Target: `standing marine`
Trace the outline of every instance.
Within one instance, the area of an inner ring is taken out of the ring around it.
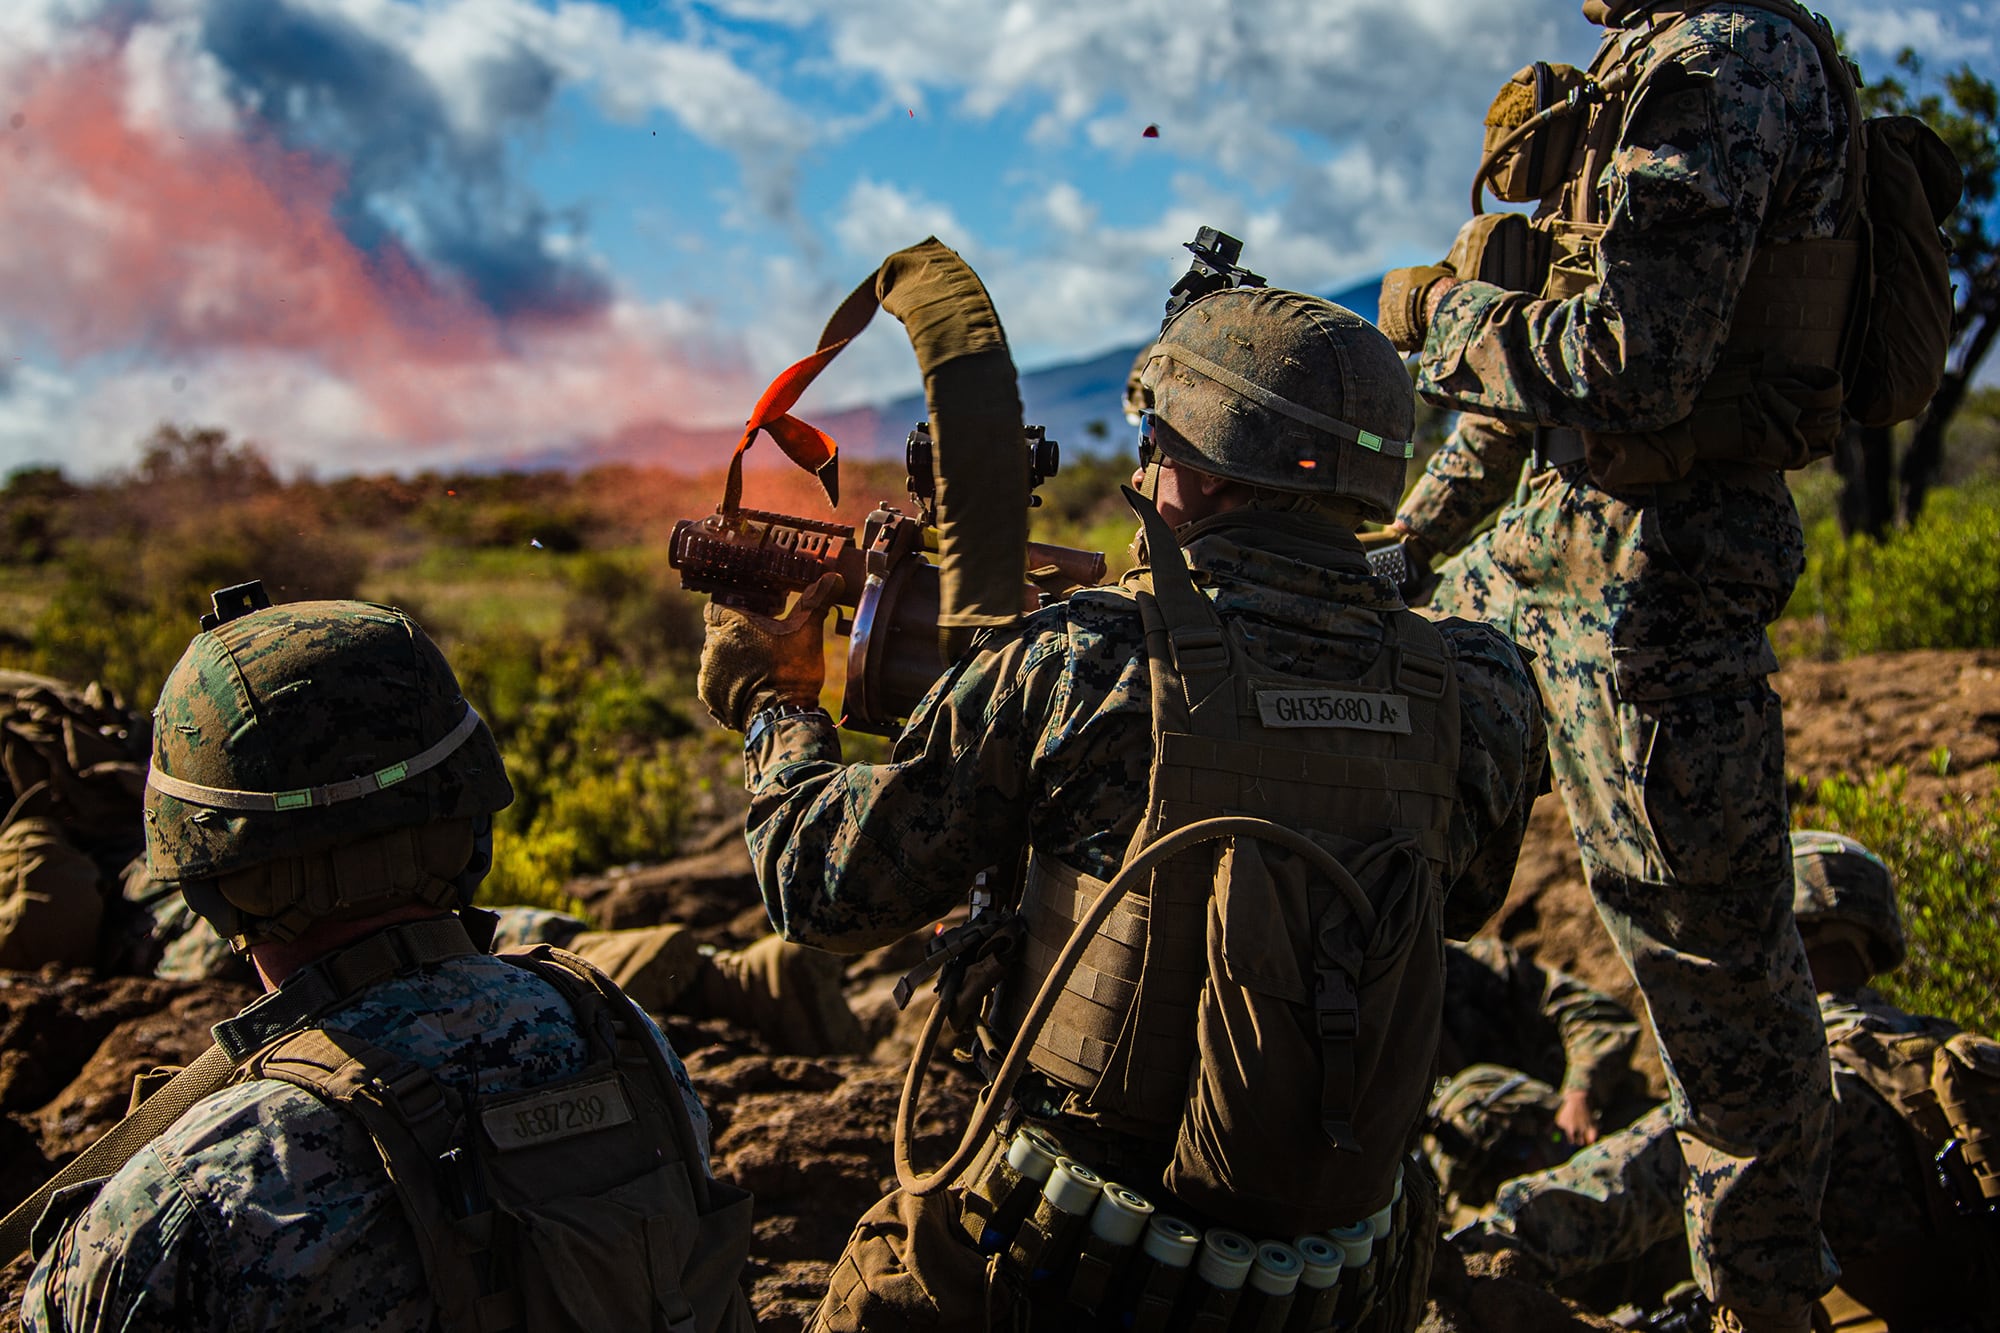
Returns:
[[[711,607],[701,695],[719,721],[745,732],[750,847],[770,915],[786,938],[851,953],[943,918],[978,881],[973,922],[932,956],[956,982],[940,998],[991,1084],[953,1157],[921,1176],[899,1134],[899,1187],[861,1219],[815,1319],[820,1329],[1159,1326],[1411,1329],[1421,1314],[1435,1224],[1432,1186],[1413,1150],[1433,1072],[1445,933],[1467,936],[1502,902],[1544,764],[1541,707],[1521,654],[1491,627],[1419,617],[1368,566],[1354,530],[1400,496],[1414,409],[1407,373],[1381,333],[1341,306],[1261,286],[1202,295],[1169,320],[1142,371],[1141,470],[1132,478],[1149,562],[1116,586],[1082,590],[978,641],[928,693],[883,763],[844,763],[836,724],[821,707],[822,615],[810,602],[782,621]]]
[[[1608,30],[1588,74],[1531,66],[1495,104],[1495,119],[1528,124],[1532,105],[1581,107],[1513,155],[1506,197],[1543,202],[1532,225],[1519,213],[1474,218],[1448,266],[1395,271],[1384,281],[1383,327],[1419,356],[1418,391],[1464,416],[1401,507],[1394,525],[1423,561],[1458,547],[1497,506],[1498,522],[1443,568],[1437,611],[1490,621],[1531,648],[1551,719],[1552,771],[1571,818],[1596,906],[1646,1003],[1664,1061],[1688,1176],[1686,1215],[1693,1270],[1704,1290],[1744,1329],[1799,1330],[1836,1273],[1815,1222],[1828,1161],[1829,1073],[1811,984],[1792,921],[1782,720],[1766,626],[1781,613],[1803,565],[1801,526],[1781,469],[1829,452],[1841,418],[1840,346],[1858,261],[1848,224],[1852,87],[1818,21],[1786,0],[1683,4],[1587,0],[1584,12]]]
[[[255,584],[226,592],[161,689],[145,803],[147,867],[251,959],[268,993],[216,1030],[217,1044],[69,1168],[30,1238],[38,1260],[22,1300],[27,1333],[121,1329],[748,1329],[751,1318],[737,1277],[748,1241],[749,1197],[707,1173],[707,1123],[682,1066],[653,1022],[601,972],[549,946],[502,958],[486,952],[494,921],[470,902],[491,861],[491,815],[513,796],[494,740],[430,638],[400,610],[350,601],[271,606]]]

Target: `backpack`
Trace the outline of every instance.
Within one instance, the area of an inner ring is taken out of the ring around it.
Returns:
[[[141,809],[150,728],[126,711],[118,697],[95,683],[82,690],[26,673],[0,671],[0,967],[31,970],[49,963],[84,966],[96,961],[111,882],[143,845]]]
[[[1896,1034],[1859,1029],[1830,1032],[1830,1051],[1835,1062],[1857,1076],[1896,1111],[1910,1131],[1920,1162],[1928,1164],[1926,1202],[1940,1243],[1965,1248],[1992,1296],[2000,1300],[2000,1043],[1939,1018],[1927,1018],[1915,1032]]]
[[[51,679],[14,671],[0,671],[0,779],[6,804],[0,811],[0,826],[30,814],[57,820],[77,844],[96,855],[108,877],[117,875],[143,841],[141,810],[150,746],[150,718],[129,711],[116,694],[95,682],[80,690]]]
[[[585,1068],[568,1078],[472,1103],[416,1065],[335,1029],[305,1028],[266,1047],[241,1067],[240,1079],[271,1078],[293,1084],[357,1117],[373,1140],[417,1240],[426,1275],[447,1333],[496,1333],[508,1329],[571,1331],[625,1329],[680,1333],[749,1330],[752,1320],[737,1278],[748,1247],[751,1198],[747,1193],[708,1176],[676,1081],[631,1000],[581,958],[544,946],[502,957],[554,986],[569,1003],[590,1051]]]
[[[1857,74],[1817,18],[1790,0],[1743,0],[1791,19],[1816,46],[1830,86],[1837,86],[1849,113],[1849,174],[1843,234],[1856,227],[1865,253],[1844,337],[1841,366],[1847,414],[1863,426],[1889,426],[1915,417],[1923,411],[1940,386],[1952,338],[1955,309],[1950,273],[1950,243],[1941,228],[1963,197],[1963,172],[1949,148],[1927,124],[1913,116],[1861,117]]]
[[[1443,997],[1442,859],[1458,764],[1458,689],[1449,647],[1433,625],[1392,599],[1382,605],[1383,643],[1373,662],[1341,682],[1283,674],[1251,663],[1179,558],[1179,547],[1151,506],[1141,507],[1150,549],[1167,553],[1135,600],[1146,632],[1155,748],[1147,810],[1116,878],[1120,891],[1054,859],[1031,853],[1021,900],[1020,964],[994,999],[993,1012],[1035,1071],[1071,1090],[1083,1113],[1172,1152],[1162,1183],[1197,1213],[1259,1234],[1292,1236],[1362,1220],[1391,1201],[1397,1169],[1417,1137],[1429,1093]]]

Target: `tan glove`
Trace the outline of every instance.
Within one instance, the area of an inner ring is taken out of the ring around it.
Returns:
[[[1456,277],[1451,269],[1442,265],[1392,269],[1383,278],[1379,303],[1379,326],[1394,347],[1403,352],[1415,352],[1423,346],[1428,322],[1428,295],[1435,284]]]
[[[710,603],[704,615],[707,630],[700,661],[697,688],[699,700],[718,723],[740,732],[756,712],[780,703],[815,704],[824,682],[824,615],[840,588],[840,576],[828,573],[808,588],[785,616],[778,619]]]

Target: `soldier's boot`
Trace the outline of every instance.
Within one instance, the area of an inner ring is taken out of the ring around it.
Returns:
[[[719,951],[709,958],[698,979],[698,1002],[707,1013],[739,1022],[758,1032],[780,1052],[801,1055],[859,1054],[870,1045],[842,990],[844,959],[770,936],[742,951]]]

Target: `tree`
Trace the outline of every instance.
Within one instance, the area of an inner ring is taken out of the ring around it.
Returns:
[[[1953,152],[1964,170],[1964,199],[1944,227],[1952,245],[1955,292],[1954,337],[1943,379],[1929,407],[1917,418],[1899,466],[1892,466],[1893,442],[1890,430],[1851,428],[1835,460],[1845,481],[1840,516],[1848,531],[1882,532],[1899,512],[1906,523],[1914,521],[1942,471],[1945,434],[2000,330],[2000,205],[1996,205],[1996,184],[2000,184],[2000,91],[1965,64],[1925,92],[1913,91],[1926,81],[1923,61],[1907,48],[1895,60],[1898,72],[1868,83],[1861,89],[1864,114],[1913,115],[1927,122]]]

